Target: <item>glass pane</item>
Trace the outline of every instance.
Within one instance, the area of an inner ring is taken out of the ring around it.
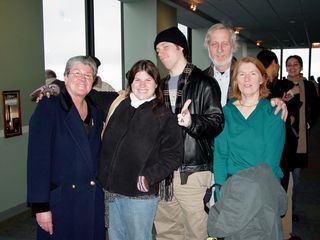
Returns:
[[[43,0],[44,35],[45,59],[45,69],[51,69],[56,72],[58,79],[63,80],[63,74],[66,62],[69,58],[78,55],[85,55],[85,18],[84,1],[72,0],[64,1],[66,0]]]
[[[188,27],[182,24],[178,23],[178,27],[180,31],[184,34],[187,40],[188,40]]]
[[[312,48],[311,53],[311,74],[309,75],[313,75],[316,81],[318,78],[318,77],[320,78],[320,48]]]
[[[94,2],[95,46],[95,56],[99,59],[101,63],[98,74],[104,82],[108,83],[117,91],[122,89],[121,45],[121,2],[117,0],[95,0]]]
[[[280,63],[281,57],[280,59],[281,55],[281,50],[279,49],[272,49],[271,51],[275,53],[277,57],[280,64],[282,63]]]
[[[280,65],[278,76],[278,79],[282,79],[282,76],[287,74],[285,73],[287,72],[282,72],[281,69],[282,71],[281,65],[282,67],[281,60],[281,50],[279,49],[271,49],[271,51],[275,53],[278,59],[278,61]]]
[[[282,71],[282,75],[283,77],[287,77],[286,64],[286,60],[289,56],[293,55],[297,55],[301,57],[303,61],[303,67],[302,72],[304,77],[307,78],[308,78],[309,72],[309,49],[307,48],[301,48],[299,49],[284,49],[283,52],[283,56]]]

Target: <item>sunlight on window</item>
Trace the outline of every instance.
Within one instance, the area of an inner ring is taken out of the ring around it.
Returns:
[[[320,48],[312,48],[311,53],[311,74],[309,75],[313,75],[316,80],[319,76],[320,78]]]
[[[66,0],[43,0],[44,37],[45,57],[45,68],[55,71],[58,79],[63,80],[63,74],[66,62],[71,57],[78,55],[85,55],[85,22],[84,1],[72,0],[64,1]]]
[[[187,40],[188,40],[188,27],[184,25],[179,23],[178,26],[179,30],[184,34]]]
[[[288,57],[292,55],[297,55],[301,57],[303,61],[303,67],[302,72],[304,77],[307,78],[308,78],[309,72],[309,67],[308,69],[309,63],[309,49],[305,48],[300,48],[302,49],[284,49],[283,51],[283,55],[282,72],[282,76],[287,77],[286,64],[285,64]]]
[[[309,79],[309,49],[307,48],[303,48],[299,49],[283,49],[283,62],[281,63],[282,73],[282,77],[286,77],[287,76],[286,65],[285,63],[287,58],[292,55],[297,55],[301,57],[303,61],[303,68],[302,72],[304,77],[308,79]],[[318,77],[320,77],[320,67],[319,69],[320,61],[320,49],[318,48],[313,48],[311,51],[311,67],[310,76],[314,76],[315,80]],[[272,49],[272,50],[277,56],[280,62],[280,56],[281,52],[280,49]]]
[[[110,1],[102,0],[94,0],[94,12],[95,20],[94,18],[95,27],[95,54],[97,58],[101,61],[101,65],[98,74],[102,80],[110,84],[116,91],[122,89],[122,79],[121,56],[121,15],[120,8],[121,4],[120,1],[114,0]]]

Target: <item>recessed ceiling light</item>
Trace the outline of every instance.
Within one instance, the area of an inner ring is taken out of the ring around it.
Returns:
[[[261,46],[263,42],[262,40],[257,40],[256,42],[256,46]]]
[[[192,3],[190,6],[190,8],[192,11],[196,11],[197,7],[196,3]]]
[[[241,31],[245,28],[241,27],[235,27],[234,30],[235,34],[239,34],[240,32]]]
[[[313,42],[312,45],[312,47],[316,48],[320,48],[320,42]]]

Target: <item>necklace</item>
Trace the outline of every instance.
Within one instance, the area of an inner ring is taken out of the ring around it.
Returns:
[[[248,108],[253,107],[254,107],[259,103],[257,103],[250,105],[245,105],[241,103],[243,102],[239,101],[239,105],[243,107],[250,107]]]

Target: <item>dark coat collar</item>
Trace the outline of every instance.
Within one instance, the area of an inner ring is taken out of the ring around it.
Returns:
[[[60,94],[60,102],[61,106],[64,111],[69,112],[73,104],[73,103],[72,99],[65,86],[61,89]],[[94,105],[93,102],[89,96],[87,95],[85,98],[86,102],[91,105]]]

